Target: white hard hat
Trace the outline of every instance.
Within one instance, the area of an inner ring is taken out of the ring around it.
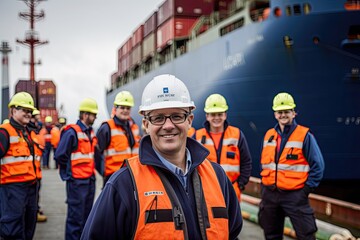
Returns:
[[[193,101],[191,101],[190,95],[188,90],[184,83],[173,75],[165,74],[154,77],[149,83],[148,83],[143,92],[141,104],[139,108],[139,114],[145,114],[143,112],[157,109],[174,108],[184,108],[188,107],[195,110],[195,106]]]

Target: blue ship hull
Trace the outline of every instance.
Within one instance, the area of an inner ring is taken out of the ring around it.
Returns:
[[[312,5],[312,13],[279,17],[271,16],[265,21],[248,24],[207,44],[185,54],[108,93],[106,98],[108,110],[110,113],[114,98],[119,91],[128,90],[134,94],[136,106],[134,107],[133,116],[136,122],[141,124],[141,116],[135,114],[141,101],[141,93],[148,82],[156,75],[167,73],[173,74],[185,82],[196,105],[194,127],[199,129],[205,120],[204,103],[207,96],[213,93],[220,93],[226,97],[229,105],[228,118],[230,124],[240,127],[246,136],[253,158],[253,176],[259,177],[260,167],[259,163],[261,142],[266,131],[276,124],[271,107],[273,98],[278,92],[285,91],[292,94],[297,104],[297,122],[310,128],[316,138],[324,156],[326,166],[324,181],[347,180],[360,183],[360,80],[359,76],[360,62],[360,39],[351,41],[347,39],[350,26],[360,26],[360,11],[345,11],[341,1],[309,1]],[[283,40],[285,36],[290,37],[290,46],[286,47]],[[269,6],[277,5],[281,7],[282,1],[272,1]],[[289,6],[293,1],[284,1]]]

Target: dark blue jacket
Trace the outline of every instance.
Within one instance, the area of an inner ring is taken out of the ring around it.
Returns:
[[[78,141],[76,131],[72,128],[66,129],[66,128],[62,131],[60,140],[54,157],[56,161],[59,165],[59,170],[60,176],[63,181],[69,180],[71,177],[71,156],[72,152],[76,150],[78,146]],[[89,135],[91,131],[91,127],[87,128],[79,119],[76,124],[80,126],[81,130]],[[95,176],[91,177],[95,179]]]
[[[124,167],[112,175],[95,204],[87,220],[81,239],[131,239],[136,230],[137,225],[137,202],[134,196],[134,188],[128,168]],[[189,239],[201,239],[200,230],[197,220],[194,195],[192,185],[188,183],[192,178],[190,177],[196,167],[201,164],[208,154],[208,150],[191,138],[187,139],[187,147],[191,154],[192,163],[187,180],[188,182],[186,191],[177,177],[163,165],[152,148],[151,140],[149,136],[145,136],[141,141],[139,155],[141,163],[154,166],[161,168],[172,185],[184,210],[186,221],[188,225]],[[241,209],[232,185],[220,165],[216,163],[212,163],[222,189],[228,211],[229,219],[229,239],[236,239],[240,232],[242,227]]]

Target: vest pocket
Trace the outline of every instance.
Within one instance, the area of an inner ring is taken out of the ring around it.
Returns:
[[[28,148],[24,147],[15,147],[14,146],[13,151],[12,153],[14,157],[23,156],[29,156],[30,154],[30,152]]]
[[[32,170],[27,166],[27,163],[25,166],[21,165],[17,165],[16,167],[14,166],[7,166],[7,168],[11,176],[22,175],[26,174]]]
[[[227,208],[223,207],[212,207],[212,211],[214,219],[215,218],[223,218],[228,219],[228,215]]]
[[[270,174],[270,170],[269,169],[265,169],[261,171],[260,175],[264,177],[271,175]]]

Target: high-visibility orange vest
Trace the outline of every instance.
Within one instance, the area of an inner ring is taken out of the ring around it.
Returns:
[[[92,143],[86,133],[82,131],[79,125],[75,124],[67,125],[72,128],[76,131],[78,143],[78,146],[76,150],[72,152],[71,157],[71,169],[72,177],[78,179],[83,179],[91,177],[95,173],[94,150],[97,143],[97,139],[92,129],[90,135]]]
[[[146,165],[142,165],[138,157],[128,159],[127,164],[134,179],[137,193],[139,200],[139,217],[134,239],[184,239],[184,234],[183,230],[177,230],[173,221],[162,221],[159,219],[155,222],[149,220],[147,216],[152,215],[154,211],[159,212],[169,212],[171,217],[173,208],[170,199],[160,178],[152,166]],[[208,160],[204,160],[204,162],[197,168],[201,182],[202,188],[204,194],[210,227],[206,229],[207,238],[220,240],[229,238],[229,232],[228,219],[223,216],[217,216],[218,210],[226,211],[226,206],[223,194],[215,172],[211,164]]]
[[[187,136],[189,137],[191,137],[195,134],[195,130],[196,131],[194,127],[191,127],[188,131]]]
[[[54,126],[51,130],[50,132],[51,138],[51,145],[55,148],[57,148],[60,140],[60,131],[58,127]]]
[[[139,151],[139,142],[141,137],[139,134],[139,128],[135,123],[130,126],[134,137],[135,143],[133,147],[134,148],[130,148],[127,138],[125,134],[125,130],[119,126],[116,125],[114,120],[110,118],[107,122],[110,128],[111,134],[110,144],[104,152],[105,160],[105,171],[104,176],[108,176],[112,174],[119,169],[122,165],[124,160],[138,155]]]
[[[34,142],[35,163],[36,169],[36,174],[38,179],[42,179],[41,164],[41,158],[43,153],[44,145],[42,145],[40,144],[41,140],[39,142],[39,138],[40,140],[42,136],[39,135],[34,132],[36,131],[31,131],[31,137]]]
[[[278,188],[286,190],[294,190],[303,188],[308,177],[309,165],[303,154],[302,150],[305,137],[309,130],[308,128],[298,125],[288,139],[277,163],[275,161],[277,146],[279,136],[275,129],[271,129],[265,134],[261,158],[262,172],[261,170],[262,182],[265,185],[276,185]]]
[[[9,135],[9,148],[7,152],[3,158],[1,158],[1,184],[15,183],[19,183],[32,181],[36,180],[36,172],[34,160],[34,157],[31,153],[27,143],[24,138],[22,131],[17,131],[10,123],[6,123],[1,125],[0,127],[5,129]]]
[[[240,175],[240,151],[238,147],[240,136],[240,129],[232,126],[228,126],[225,130],[222,141],[222,147],[221,152],[220,159],[218,159],[216,151],[215,144],[211,137],[207,132],[205,128],[200,129],[196,131],[196,140],[201,143],[210,151],[210,153],[207,158],[212,161],[218,163],[222,166],[231,182],[232,182],[236,193],[239,200],[241,191],[238,185],[237,180]]]

